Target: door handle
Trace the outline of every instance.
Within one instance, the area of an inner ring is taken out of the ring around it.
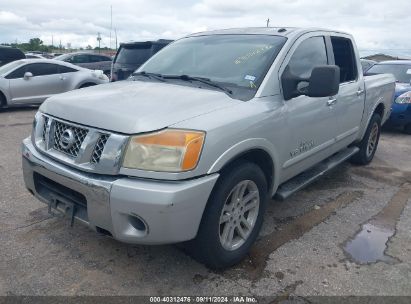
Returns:
[[[327,106],[331,106],[337,103],[337,98],[332,98],[327,101]]]
[[[360,89],[357,91],[357,96],[358,96],[362,95],[365,91],[366,90]]]

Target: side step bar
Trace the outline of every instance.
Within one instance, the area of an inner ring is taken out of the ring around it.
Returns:
[[[350,147],[337,153],[304,172],[300,174],[286,182],[280,185],[274,197],[275,199],[284,200],[296,192],[312,183],[329,171],[348,159],[359,151],[359,147]]]

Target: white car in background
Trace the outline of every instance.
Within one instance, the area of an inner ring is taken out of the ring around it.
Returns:
[[[12,62],[0,67],[0,107],[17,105],[41,103],[47,98],[53,95],[80,88],[106,83],[110,80],[101,70],[92,70],[76,66],[65,62],[48,59],[23,59]]]

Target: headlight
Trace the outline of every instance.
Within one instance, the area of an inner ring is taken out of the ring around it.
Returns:
[[[411,104],[411,91],[407,92],[406,92],[399,96],[395,99],[395,103],[400,104]]]
[[[191,170],[195,168],[198,162],[203,145],[205,136],[205,132],[171,129],[145,135],[134,136],[130,139],[123,162],[123,167],[137,169],[153,171],[178,172]]]

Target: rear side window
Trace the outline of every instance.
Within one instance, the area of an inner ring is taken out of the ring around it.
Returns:
[[[83,54],[79,55],[74,55],[69,62],[76,64],[77,63],[89,63],[90,61],[89,55]]]
[[[77,72],[78,70],[68,67],[64,66],[59,66],[59,73],[64,73]]]
[[[44,63],[33,63],[35,64],[30,64],[26,66],[26,70],[27,72],[31,72],[33,75],[34,76],[43,76],[55,74],[58,74],[58,66],[54,64]]]
[[[354,51],[351,40],[346,38],[340,37],[331,37],[331,41],[334,55],[335,63],[340,69],[340,83],[348,82],[351,81],[355,81],[357,77],[357,68]]]
[[[116,63],[127,64],[142,64],[150,58],[152,52],[151,47],[152,46],[136,47],[132,46],[130,47],[128,46],[124,47],[124,46],[120,48],[120,49],[115,61]]]
[[[289,70],[294,76],[298,76],[304,78],[309,78],[314,67],[322,65],[327,65],[328,62],[325,44],[324,37],[320,36],[309,38],[302,42],[295,51],[290,60],[288,64]]]

